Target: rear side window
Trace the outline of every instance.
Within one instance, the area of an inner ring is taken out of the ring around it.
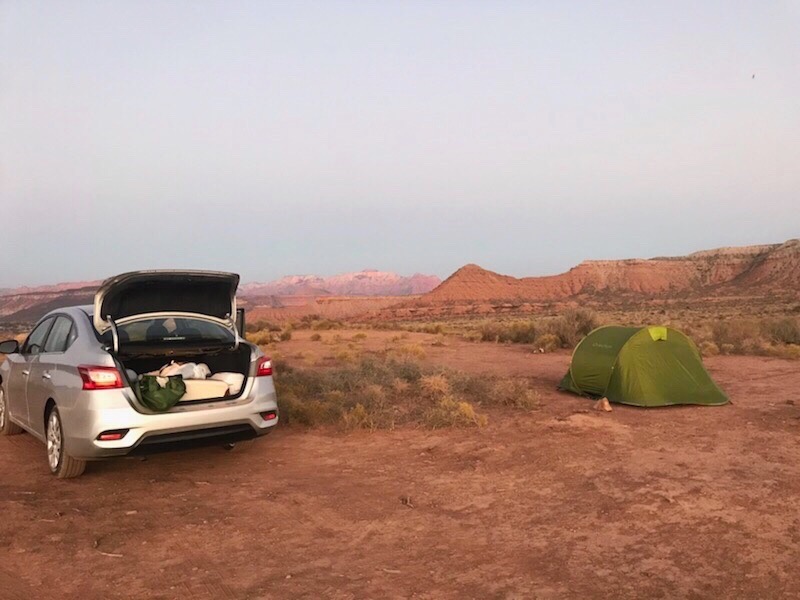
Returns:
[[[22,349],[22,354],[38,354],[42,351],[44,342],[51,325],[52,325],[54,318],[51,317],[41,322],[31,333],[28,337]]]
[[[44,347],[44,352],[64,352],[68,346],[67,342],[73,326],[72,320],[65,316],[58,316],[49,334]]]

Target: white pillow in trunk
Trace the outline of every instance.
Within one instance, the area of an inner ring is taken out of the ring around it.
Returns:
[[[245,378],[243,374],[228,372],[220,372],[222,373],[217,373],[211,376],[210,380],[217,380],[226,384],[230,395],[237,395],[241,390]]]

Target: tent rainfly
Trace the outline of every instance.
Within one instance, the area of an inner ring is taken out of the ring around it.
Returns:
[[[588,397],[606,397],[610,402],[646,407],[677,405],[721,405],[728,402],[728,398],[713,381],[703,366],[700,355],[693,341],[681,332],[667,327],[637,327],[603,326],[591,332],[575,347],[569,369],[558,388]]]

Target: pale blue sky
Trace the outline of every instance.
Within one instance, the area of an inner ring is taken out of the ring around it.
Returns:
[[[469,261],[514,276],[561,272],[585,258],[649,257],[726,245],[777,242],[800,235],[800,4],[796,2],[335,2],[45,2],[0,0],[0,287],[102,277],[135,268],[184,267],[236,270],[247,280],[265,280],[292,273],[330,274],[367,268],[446,275]]]

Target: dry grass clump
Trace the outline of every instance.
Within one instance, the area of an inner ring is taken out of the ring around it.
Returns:
[[[427,426],[434,429],[453,427],[467,427],[471,426],[482,427],[488,423],[488,418],[484,415],[477,413],[472,405],[468,402],[459,400],[449,395],[438,400],[436,404],[428,408],[424,414],[424,421]]]
[[[785,358],[795,358],[800,357],[800,320],[793,317],[783,317],[781,318],[751,319],[735,318],[714,322],[710,327],[711,342],[715,345],[721,354],[737,354],[775,356]],[[701,351],[704,355],[709,346],[707,341],[703,340],[700,344]]]
[[[561,339],[553,333],[544,333],[536,338],[535,345],[546,352],[551,352],[560,348],[562,344]]]
[[[495,321],[485,321],[479,326],[480,340],[485,342],[514,343],[530,344],[535,342],[537,327],[536,323],[532,320],[526,320],[522,321],[503,322]]]
[[[496,380],[491,388],[488,399],[492,404],[517,408],[527,410],[531,410],[539,408],[540,404],[540,398],[538,392],[529,388],[523,380],[507,378]]]
[[[538,406],[538,395],[527,387],[524,380],[496,379],[484,376],[424,367],[418,361],[368,357],[354,363],[341,364],[331,368],[295,369],[280,362],[275,365],[275,379],[282,419],[286,423],[313,426],[331,425],[347,429],[386,429],[408,425],[434,428],[449,427],[483,427],[487,420],[480,407],[501,406],[529,410]]]
[[[451,394],[451,389],[450,382],[444,374],[440,373],[425,376],[420,379],[420,388],[425,396],[431,398],[440,398]]]
[[[270,331],[266,330],[260,330],[262,331],[248,332],[246,334],[246,339],[250,342],[260,346],[267,345],[273,341],[273,335]]]
[[[314,341],[315,342],[320,341],[322,340],[322,336],[318,333],[315,333],[310,336],[310,341]]]
[[[426,353],[422,345],[418,343],[409,343],[394,347],[388,348],[388,352],[401,359],[410,359],[421,360],[426,357]]]

